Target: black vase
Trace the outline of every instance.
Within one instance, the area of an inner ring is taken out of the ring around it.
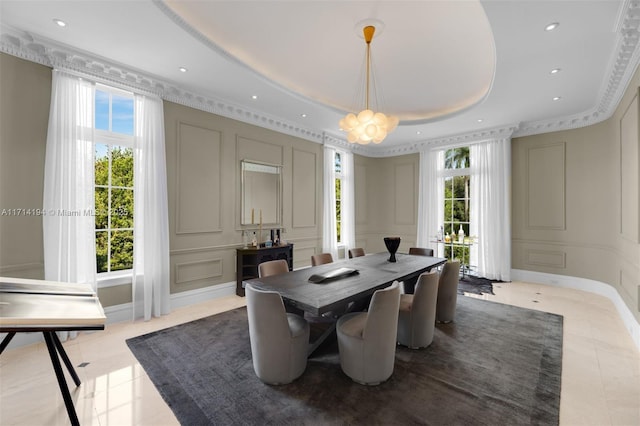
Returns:
[[[385,237],[384,240],[386,247],[390,254],[390,258],[387,260],[390,262],[396,262],[396,259],[395,254],[397,251],[399,247],[401,241],[400,237]]]

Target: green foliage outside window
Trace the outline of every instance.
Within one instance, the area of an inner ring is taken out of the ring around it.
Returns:
[[[134,202],[133,179],[133,151],[129,148],[96,144],[95,176],[95,208],[97,273],[129,269],[133,268],[133,212]]]
[[[470,183],[471,177],[466,174],[461,175],[445,177],[444,190],[444,233],[447,235],[455,234],[457,236],[461,226],[466,236],[470,236]],[[445,153],[445,169],[467,169],[470,165],[469,148],[467,147],[448,149]],[[462,247],[450,246],[445,245],[445,257],[450,258],[461,258],[463,251]]]
[[[341,201],[342,197],[341,180],[342,167],[341,166],[341,154],[336,152],[335,157],[335,172],[337,176],[335,180],[335,188],[336,210],[336,228],[337,242],[340,243],[341,241]]]

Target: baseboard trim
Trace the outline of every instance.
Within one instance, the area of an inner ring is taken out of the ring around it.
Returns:
[[[171,310],[205,301],[228,296],[235,294],[236,286],[236,282],[234,281],[203,288],[172,294],[170,297]],[[124,304],[109,306],[104,309],[107,318],[106,323],[108,325],[132,320],[133,314],[132,303],[126,303]],[[41,333],[37,332],[31,333],[17,333],[5,350],[8,350],[44,341]],[[0,339],[4,338],[5,333],[0,333]]]
[[[536,283],[585,291],[607,297],[615,306],[625,326],[636,346],[640,351],[640,324],[614,287],[605,283],[593,280],[583,278],[530,271],[524,270],[512,269],[510,278],[514,281],[520,281]]]

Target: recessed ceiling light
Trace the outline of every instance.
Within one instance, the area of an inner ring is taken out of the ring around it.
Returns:
[[[421,134],[421,131],[417,131],[416,134],[419,135]]]
[[[555,96],[557,97],[553,97],[553,101],[557,101],[561,99],[563,99],[559,96]]]
[[[301,114],[302,119],[303,118],[306,118],[307,116],[307,114],[303,114],[305,113]]]
[[[65,27],[66,25],[67,24],[63,21],[59,19],[53,19],[54,23],[55,23],[59,26],[61,27]]]
[[[189,70],[188,69],[184,67],[180,67],[179,70],[180,71],[184,73],[185,73]]]
[[[477,119],[478,124],[479,123],[483,122],[483,119]]]
[[[550,72],[550,74],[556,74],[560,72],[562,70],[559,68],[554,68],[556,69],[552,69]]]
[[[256,95],[252,95],[252,99],[254,99],[254,100],[258,98],[258,96]]]
[[[545,26],[545,31],[551,31],[555,29],[559,26],[559,24],[558,22],[554,22]]]

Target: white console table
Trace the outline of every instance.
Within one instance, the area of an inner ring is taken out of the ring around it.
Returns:
[[[449,246],[453,249],[455,247],[462,247],[462,257],[460,260],[463,277],[470,272],[470,252],[471,246],[475,244],[475,241],[471,239],[466,239],[461,242],[457,241],[431,240],[431,243],[435,243],[437,245],[435,257],[445,257],[445,247]],[[440,253],[440,247],[442,247],[442,256]]]

